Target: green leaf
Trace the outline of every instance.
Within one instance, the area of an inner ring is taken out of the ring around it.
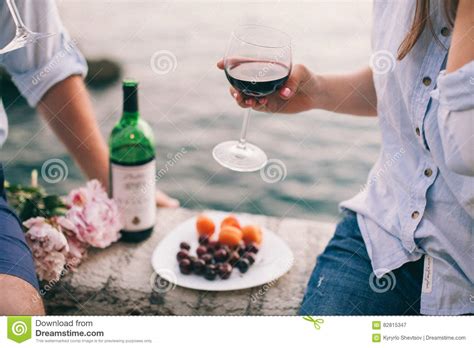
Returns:
[[[21,211],[19,212],[19,216],[21,221],[25,221],[31,218],[43,215],[37,204],[33,201],[31,200],[27,200],[23,205]]]
[[[43,201],[45,209],[52,211],[56,209],[57,208],[61,208],[66,206],[58,195],[49,195],[45,197],[44,196]]]

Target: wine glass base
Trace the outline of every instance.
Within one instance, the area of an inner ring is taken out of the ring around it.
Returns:
[[[260,170],[267,164],[267,156],[260,148],[250,143],[246,143],[244,148],[239,141],[226,141],[215,146],[212,153],[215,160],[222,166],[234,171],[243,172],[251,172]]]
[[[17,34],[13,40],[4,47],[0,49],[0,54],[2,54],[13,51],[31,44],[35,43],[40,40],[41,40],[52,36],[56,34],[48,33],[39,33],[27,31],[22,32]]]

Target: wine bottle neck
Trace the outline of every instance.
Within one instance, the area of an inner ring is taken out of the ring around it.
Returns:
[[[122,120],[129,121],[135,121],[139,118],[138,101],[138,87],[136,83],[124,83],[123,90],[123,111]]]

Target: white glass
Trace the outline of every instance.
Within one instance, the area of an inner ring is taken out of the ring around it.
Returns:
[[[227,51],[224,58],[225,74],[232,86],[241,92],[245,98],[261,98],[276,92],[286,81],[291,71],[292,58],[291,51],[291,39],[286,33],[273,28],[257,25],[248,25],[239,27],[232,33]],[[245,110],[242,128],[239,140],[222,142],[213,148],[213,156],[216,161],[223,166],[232,170],[242,172],[250,172],[259,170],[267,164],[267,157],[262,149],[246,141],[251,109],[249,108]]]
[[[54,35],[50,33],[40,33],[34,32],[28,29],[23,22],[20,15],[17,7],[14,0],[5,0],[8,6],[10,12],[12,16],[16,27],[16,31],[15,36],[6,46],[0,49],[0,55],[23,47],[29,44],[37,43],[37,41]]]

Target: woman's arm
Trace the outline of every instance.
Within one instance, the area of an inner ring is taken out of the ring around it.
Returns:
[[[89,96],[82,79],[80,76],[72,76],[55,85],[46,93],[38,104],[38,108],[45,120],[64,144],[87,177],[91,179],[95,178],[102,182],[104,186],[108,188],[109,155],[107,146],[99,130]],[[158,205],[170,207],[179,207],[179,202],[158,191],[156,195]]]
[[[335,112],[355,115],[370,116],[377,116],[377,98],[373,80],[372,70],[368,67],[353,73],[341,75],[321,75],[314,77],[320,81],[319,94],[323,95],[318,102],[316,98],[315,107]]]
[[[261,111],[284,113],[295,113],[310,110],[316,108],[341,113],[368,116],[376,116],[376,107],[377,99],[371,71],[368,67],[353,73],[340,75],[316,75],[303,65],[298,64],[294,66],[288,80],[278,93],[257,100],[253,98],[246,98],[231,86],[229,91],[241,107],[246,108],[251,107],[256,110]],[[224,69],[223,60],[217,63],[218,68]]]
[[[451,44],[446,70],[447,74],[453,72],[468,63],[474,60],[474,1],[470,0],[460,0],[458,6]]]
[[[461,175],[474,176],[474,129],[474,30],[474,1],[468,0],[461,0],[458,6],[446,71],[438,80],[438,97],[440,104],[438,115],[438,122],[446,165],[452,171]]]

